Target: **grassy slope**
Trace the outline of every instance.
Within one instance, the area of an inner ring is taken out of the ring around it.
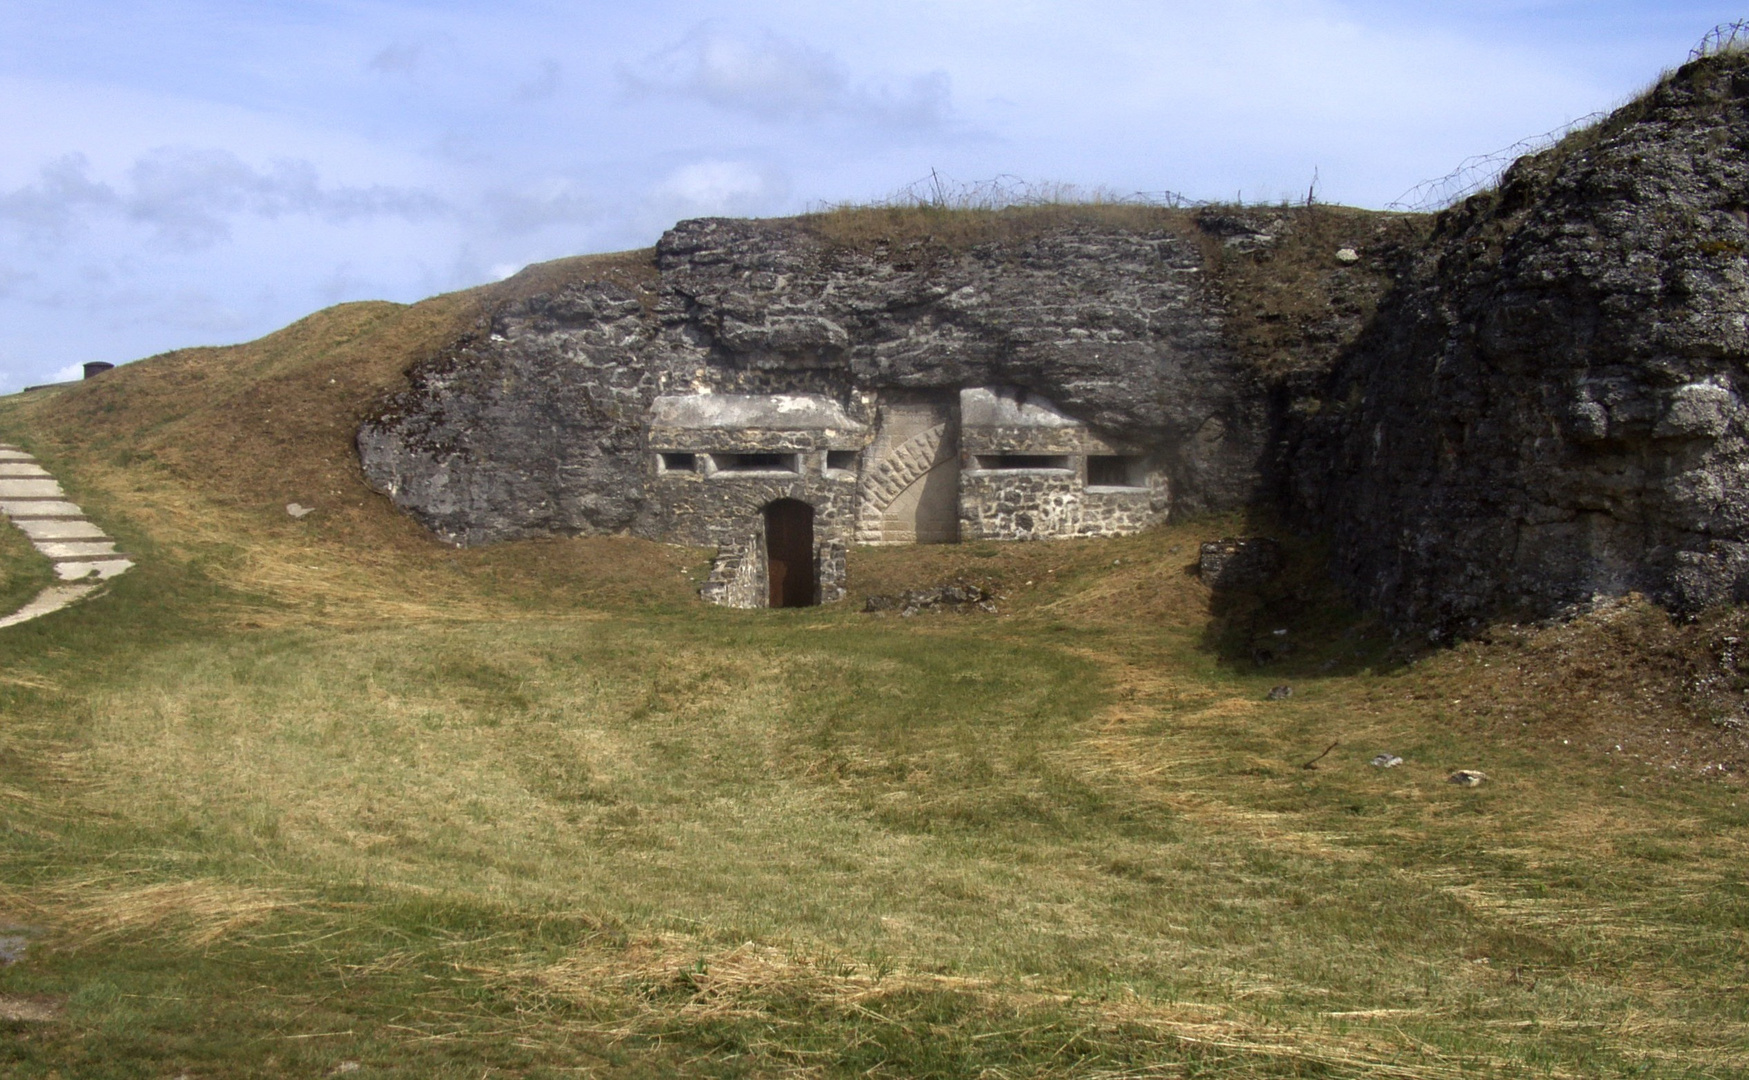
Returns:
[[[488,295],[460,294],[413,307],[350,304],[248,347],[171,354],[76,387],[0,401],[0,436],[32,447],[143,563],[100,600],[0,634],[0,916],[29,954],[0,973],[1,1060],[11,1075],[317,1076],[356,1060],[363,1075],[1100,1075],[1730,1075],[1749,1063],[1742,975],[1749,910],[1739,789],[1597,750],[1591,736],[1631,727],[1651,680],[1634,659],[1681,645],[1684,631],[1634,607],[1561,632],[1520,632],[1408,663],[1321,592],[1305,565],[1270,599],[1216,605],[1188,569],[1200,541],[1244,526],[1212,520],[1116,541],[858,551],[851,566],[858,594],[967,575],[1006,594],[1001,616],[875,617],[856,608],[730,613],[695,603],[702,553],[616,538],[516,544],[463,553],[431,543],[355,480],[349,427],[403,366],[476,323]],[[1280,628],[1294,650],[1258,670],[1247,644]],[[636,259],[541,271],[638,274]],[[1474,791],[1443,782],[1460,765],[1493,777]],[[1365,764],[1380,749],[1408,759],[1389,772]],[[320,508],[300,523],[282,512],[293,498]]]

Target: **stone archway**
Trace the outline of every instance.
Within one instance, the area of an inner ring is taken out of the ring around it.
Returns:
[[[958,541],[958,502],[959,470],[957,443],[951,423],[940,423],[919,432],[893,448],[865,474],[858,514],[858,541],[865,543],[948,543]]]

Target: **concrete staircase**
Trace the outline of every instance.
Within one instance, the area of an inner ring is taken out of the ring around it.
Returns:
[[[124,572],[136,564],[116,549],[116,542],[88,520],[78,506],[70,501],[56,480],[29,454],[13,446],[0,443],[0,512],[27,536],[38,551],[52,561],[57,577],[72,584],[51,587],[17,612],[0,619],[0,627],[12,625],[62,608],[94,591],[99,583]]]

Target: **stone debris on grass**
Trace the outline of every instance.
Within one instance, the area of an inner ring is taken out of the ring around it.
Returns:
[[[314,512],[316,508],[311,506],[305,506],[296,502],[291,502],[286,505],[286,511],[288,515],[295,519],[300,520]]]
[[[1281,569],[1282,555],[1279,544],[1275,540],[1264,537],[1228,538],[1203,543],[1199,551],[1198,574],[1205,584],[1216,590],[1251,589],[1263,585]]]
[[[0,936],[0,966],[10,966],[23,960],[28,952],[29,941],[27,937],[16,935]]]
[[[1380,753],[1371,759],[1370,764],[1375,767],[1383,769],[1393,768],[1403,764],[1403,759],[1399,756],[1388,753]]]
[[[1486,774],[1478,770],[1469,770],[1465,769],[1455,771],[1448,776],[1448,782],[1467,787],[1475,787],[1479,786],[1488,779]]]
[[[60,1003],[52,999],[41,997],[30,997],[10,995],[0,995],[0,1021],[9,1022],[47,1022],[57,1019],[61,1011]]]
[[[1360,255],[1354,248],[1345,247],[1340,249],[1335,253],[1335,257],[1338,262],[1345,264],[1352,264],[1360,261]]]
[[[920,590],[907,590],[895,596],[877,595],[868,597],[864,608],[865,612],[883,614],[894,610],[902,617],[912,617],[924,611],[950,611],[965,613],[975,610],[995,614],[997,596],[988,588],[975,584],[957,583]]]
[[[1293,694],[1293,690],[1291,686],[1287,685],[1279,685],[1272,688],[1267,695],[1267,700],[1275,701],[1289,699]]]

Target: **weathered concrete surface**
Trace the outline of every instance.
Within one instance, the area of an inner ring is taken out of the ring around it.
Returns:
[[[102,529],[88,521],[80,519],[52,518],[14,518],[12,523],[34,542],[68,540],[102,540],[108,538]]]
[[[53,586],[45,589],[29,602],[15,612],[0,618],[0,628],[21,624],[65,608],[89,596],[99,588],[99,584],[94,582],[69,585]]]
[[[52,517],[83,518],[83,512],[75,503],[63,500],[35,499],[31,500],[11,499],[0,499],[0,514],[16,517],[34,517],[45,518]]]
[[[65,499],[65,493],[54,479],[0,479],[0,499],[31,499],[36,498]]]
[[[52,559],[86,559],[102,556],[113,556],[118,554],[113,540],[64,541],[48,540],[38,541],[34,545],[40,553]]]

